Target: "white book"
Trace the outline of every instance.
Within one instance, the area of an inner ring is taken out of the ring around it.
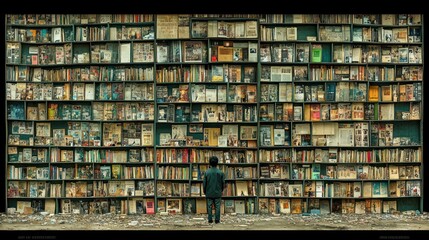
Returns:
[[[218,93],[217,98],[217,102],[224,102],[228,101],[226,99],[226,85],[219,85],[218,88],[217,95]]]
[[[353,42],[362,42],[362,28],[353,28]]]
[[[354,146],[354,133],[353,128],[345,127],[343,128],[339,128],[339,135],[338,133],[339,138],[339,142],[341,146]]]
[[[35,82],[41,82],[42,78],[42,69],[40,68],[34,68],[33,73],[32,81]]]
[[[151,124],[142,124],[142,146],[149,146],[153,145],[153,125]]]
[[[293,23],[303,23],[303,15],[301,14],[293,14]]]
[[[83,27],[81,29],[81,41],[87,41],[87,28]]]
[[[293,87],[289,84],[285,83],[279,83],[279,101],[282,102],[288,101],[288,90],[287,92],[288,84],[290,88]]]
[[[245,29],[246,37],[249,38],[256,38],[258,37],[257,22],[257,21],[250,20],[245,22]]]
[[[110,27],[110,40],[117,40],[117,28],[115,27]]]
[[[166,146],[170,145],[171,135],[170,133],[160,133],[160,145],[162,146]]]
[[[206,88],[206,98],[205,96],[206,102],[217,102],[217,88]]]
[[[292,67],[290,66],[272,66],[271,69],[271,81],[284,81],[291,82],[292,80]]]
[[[132,91],[134,87],[134,84],[128,84],[128,82],[125,86],[125,89],[124,100],[130,100],[132,99],[131,95],[132,97]]]
[[[57,28],[52,28],[52,42],[56,43],[57,42],[62,42],[62,28],[60,27],[55,27]]]
[[[235,37],[238,38],[245,38],[245,23],[243,22],[236,22],[235,25]]]
[[[249,42],[248,47],[249,50],[248,59],[249,62],[257,62],[258,56],[258,44],[254,42]]]
[[[112,51],[110,50],[101,49],[100,52],[100,62],[105,63],[110,63],[112,59]],[[84,61],[78,59],[79,64],[80,63],[84,63]],[[83,59],[83,56],[82,57]]]
[[[392,42],[393,40],[393,33],[392,29],[384,29],[383,27],[382,32],[382,42]]]
[[[273,38],[275,38],[272,40],[277,41],[286,41],[287,39],[287,34],[286,27],[274,27],[274,34]]]
[[[131,43],[123,43],[125,44],[121,44],[120,51],[120,62],[123,63],[129,63],[131,59]]]
[[[361,182],[354,182],[353,185],[353,196],[354,198],[358,198],[362,197],[362,186]]]
[[[361,62],[362,48],[359,46],[355,47],[353,47],[352,54],[352,63],[359,63]]]
[[[192,92],[191,90],[192,98],[192,102],[205,102],[206,100],[206,92],[205,85],[197,84],[196,84],[192,86]]]
[[[287,40],[297,40],[297,27],[289,27],[286,29],[287,33]]]
[[[227,142],[228,136],[226,135],[220,135],[218,138],[218,147],[227,147]]]
[[[168,46],[166,45],[158,45],[157,48],[157,62],[159,63],[164,62],[168,62]]]
[[[316,198],[321,197],[323,197],[323,182],[319,181],[316,181],[316,187],[315,192]]]
[[[284,146],[285,144],[285,133],[284,129],[274,129],[274,145],[277,146]]]
[[[95,87],[93,83],[88,83],[90,84],[85,84],[85,100],[94,100],[95,98]]]
[[[235,203],[235,212],[239,214],[245,214],[245,205],[244,200],[236,200],[234,201]]]
[[[206,37],[217,37],[217,21],[208,21],[208,36]],[[244,31],[244,26],[243,28],[243,33]]]
[[[56,49],[56,64],[64,64],[64,47],[62,46],[57,46]]]

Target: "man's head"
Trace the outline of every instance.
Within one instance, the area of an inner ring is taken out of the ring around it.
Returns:
[[[218,165],[218,157],[215,156],[211,156],[209,160],[210,166],[215,167]]]

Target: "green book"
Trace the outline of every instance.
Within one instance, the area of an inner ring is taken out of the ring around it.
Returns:
[[[311,56],[312,60],[310,61],[315,62],[321,62],[322,58],[322,46],[319,44],[313,44],[312,47]]]

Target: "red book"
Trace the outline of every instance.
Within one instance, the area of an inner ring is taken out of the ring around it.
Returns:
[[[146,214],[154,214],[155,212],[154,201],[149,199],[146,202]]]

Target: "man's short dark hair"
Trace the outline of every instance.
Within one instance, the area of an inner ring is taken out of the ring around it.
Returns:
[[[211,156],[209,160],[210,166],[216,167],[218,164],[218,157],[214,156]]]

